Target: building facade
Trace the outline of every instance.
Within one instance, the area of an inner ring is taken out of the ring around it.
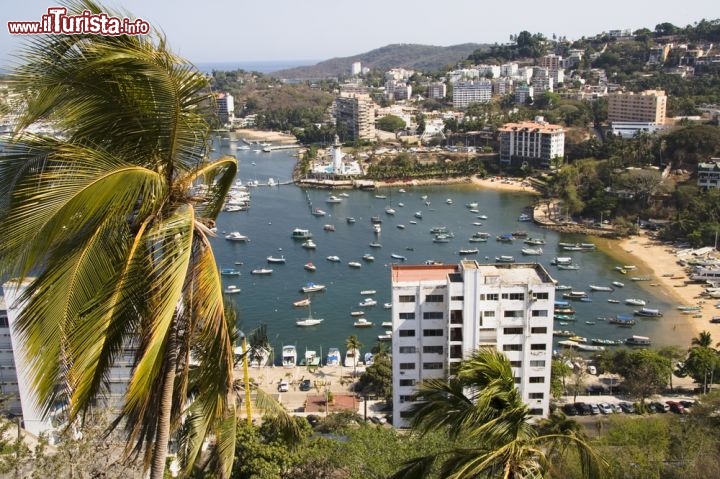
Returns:
[[[720,188],[720,158],[711,158],[709,162],[698,163],[697,170],[697,183],[699,187],[707,189],[714,188]]]
[[[428,98],[435,99],[444,99],[447,95],[447,87],[445,83],[440,82],[436,82],[429,85],[427,94]]]
[[[350,94],[343,94],[335,99],[335,108],[336,122],[339,132],[343,133],[344,140],[358,140],[375,141],[376,137],[375,133],[375,110],[374,103],[368,95]]]
[[[509,123],[498,129],[500,148],[500,163],[506,165],[521,166],[525,161],[530,166],[536,168],[550,168],[554,159],[564,157],[564,144],[565,132],[561,126],[547,123],[539,116],[535,121],[528,121],[517,123]]]
[[[489,80],[481,79],[480,80],[467,82],[461,81],[456,82],[453,87],[453,106],[456,108],[465,108],[473,103],[486,103],[490,101],[492,96],[492,84]]]
[[[216,98],[217,110],[218,118],[222,125],[231,123],[234,119],[234,98],[231,94],[227,93],[219,93]]]
[[[666,116],[667,98],[664,91],[660,90],[647,90],[637,94],[617,92],[608,95],[608,121],[613,122],[633,122],[663,124]]]
[[[19,392],[18,380],[16,370],[6,305],[4,297],[0,296],[0,394],[4,399],[2,406],[3,411],[9,412],[14,415],[22,415],[22,410]]]
[[[494,348],[504,353],[511,363],[517,386],[533,415],[546,416],[549,412],[549,399],[553,325],[554,281],[540,264],[480,264],[473,260],[463,260],[457,265],[439,265],[419,266],[393,265],[391,272],[392,294],[393,425],[406,428],[416,386],[425,379],[446,378],[460,362],[478,348]]]

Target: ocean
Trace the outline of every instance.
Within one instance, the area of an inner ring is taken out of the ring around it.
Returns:
[[[314,65],[322,60],[285,60],[263,61],[246,61],[224,62],[199,62],[194,64],[201,72],[210,74],[214,71],[227,71],[240,70],[260,72],[266,74],[281,70],[302,66],[307,66]]]
[[[301,357],[306,349],[326,352],[328,347],[337,347],[344,351],[346,337],[357,334],[367,352],[383,332],[380,323],[391,320],[391,311],[382,305],[390,300],[390,268],[393,254],[405,256],[404,264],[422,264],[427,260],[456,264],[462,258],[476,259],[480,262],[494,262],[495,256],[512,255],[519,261],[542,263],[554,279],[577,290],[588,291],[592,302],[573,302],[578,320],[561,325],[555,322],[555,329],[571,330],[586,338],[624,339],[632,335],[649,335],[655,344],[688,344],[690,336],[677,328],[672,304],[652,290],[647,281],[631,281],[629,276],[650,274],[639,269],[623,276],[614,269],[619,262],[600,250],[588,252],[561,250],[558,242],[589,242],[587,237],[566,235],[541,228],[530,222],[518,222],[518,216],[533,199],[529,194],[478,189],[471,185],[405,186],[406,193],[399,193],[399,187],[368,191],[345,191],[349,195],[339,204],[326,203],[328,190],[303,189],[293,185],[253,187],[249,211],[220,214],[217,221],[219,236],[212,241],[219,268],[238,267],[243,275],[239,277],[223,277],[224,285],[234,284],[242,289],[241,293],[229,296],[239,310],[239,327],[247,334],[262,324],[266,325],[269,338],[276,352],[285,344],[295,344]],[[234,154],[240,162],[238,177],[243,183],[253,179],[265,184],[269,178],[282,182],[290,181],[295,160],[292,150],[265,152],[251,150],[233,150],[216,139],[214,154]],[[638,307],[624,305],[625,298],[645,298],[648,307],[670,313],[659,319],[639,319],[633,328],[620,328],[601,319],[631,312]],[[545,239],[543,256],[522,256],[522,239],[509,244],[496,242],[495,235],[523,230],[531,237]],[[311,310],[293,307],[292,303],[306,296],[298,290],[309,281],[327,285],[326,291],[312,294]],[[306,250],[290,236],[295,227],[311,230],[317,250]],[[449,243],[434,243],[430,228],[445,225],[455,236]],[[549,264],[555,256],[571,256],[580,270],[560,270]],[[351,311],[365,310],[365,318],[374,325],[366,329],[354,328]],[[623,281],[626,287],[611,292],[589,292],[590,284],[609,286],[612,281]],[[362,290],[376,290],[377,306],[361,308]],[[319,326],[298,328],[294,322],[310,315],[324,320]],[[235,230],[249,237],[249,243],[230,242],[223,235]],[[469,243],[468,239],[478,230],[492,235],[487,243]],[[373,215],[383,219],[380,235],[374,234],[370,219]],[[285,256],[286,264],[267,264],[266,256]],[[254,268],[273,268],[270,276],[250,275]],[[460,256],[458,250],[478,247],[479,254]],[[465,204],[478,202],[478,214],[471,213]],[[311,208],[322,208],[327,216],[312,216]],[[374,255],[376,261],[366,262],[361,259],[366,252]],[[318,268],[313,273],[303,268],[310,261]],[[335,254],[342,260],[334,264],[325,258]],[[360,262],[363,266],[357,269],[347,266],[350,261]],[[393,216],[384,212],[388,206],[396,211]],[[324,231],[325,224],[334,226],[335,231]],[[370,248],[370,242],[380,243],[382,248]],[[350,225],[345,219],[352,216],[357,222]],[[609,298],[620,300],[619,304],[607,303]],[[415,212],[422,212],[422,220],[415,217]],[[479,214],[487,215],[487,220],[478,219]]]

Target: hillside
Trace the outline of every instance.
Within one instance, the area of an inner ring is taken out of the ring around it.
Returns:
[[[488,48],[481,44],[469,43],[445,47],[413,44],[397,44],[389,45],[364,53],[349,57],[329,59],[312,66],[306,66],[283,70],[271,73],[275,78],[290,79],[311,79],[332,78],[350,74],[352,63],[361,62],[363,68],[386,70],[396,67],[400,67],[428,72],[433,72],[467,59],[469,55],[479,49]]]

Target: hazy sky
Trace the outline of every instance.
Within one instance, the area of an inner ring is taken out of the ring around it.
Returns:
[[[480,0],[412,0],[405,2],[389,0],[364,0],[351,2],[342,0],[109,0],[103,4],[129,11],[164,31],[173,50],[194,62],[323,59],[351,56],[393,43],[415,43],[444,46],[468,42],[483,43],[506,42],[510,34],[525,30],[575,38],[613,29],[649,27],[667,21],[682,27],[699,20],[720,18],[720,0],[608,0],[597,2],[558,0],[548,2],[523,0],[488,2]],[[57,4],[49,0],[0,0],[3,33],[0,39],[0,65],[7,65],[11,54],[17,48],[20,39],[9,34],[6,21],[38,21],[48,8]]]

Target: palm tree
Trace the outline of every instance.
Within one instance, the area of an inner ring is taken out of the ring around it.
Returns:
[[[510,363],[502,353],[492,349],[480,349],[459,364],[457,375],[445,380],[430,380],[423,383],[417,391],[417,397],[423,399],[410,409],[412,428],[422,434],[435,430],[445,431],[451,442],[446,449],[409,461],[391,477],[398,479],[420,478],[436,467],[440,477],[458,479],[482,477],[525,478],[543,477],[550,470],[550,462],[571,447],[579,451],[584,477],[599,477],[601,462],[575,428],[566,425],[561,429],[537,429],[530,424],[531,415],[515,385]]]
[[[0,275],[17,278],[24,286],[19,324],[32,374],[32,382],[41,406],[49,411],[60,397],[67,397],[71,422],[79,418],[107,393],[106,379],[115,360],[130,351],[135,362],[115,427],[123,423],[128,437],[127,453],[142,454],[153,479],[163,477],[169,438],[182,430],[185,443],[183,463],[190,470],[206,437],[214,434],[219,475],[227,478],[232,466],[235,436],[232,329],[224,313],[221,282],[209,240],[211,229],[238,168],[233,157],[207,162],[210,132],[207,120],[213,101],[205,76],[168,50],[165,39],[157,32],[144,36],[44,35],[33,37],[21,54],[22,63],[11,75],[12,86],[25,100],[14,137],[0,157],[0,226],[10,232],[0,246]],[[69,14],[106,12],[123,17],[89,0],[74,0],[66,3]],[[30,133],[26,128],[39,122],[48,123],[63,135],[45,136]],[[200,180],[209,186],[200,191],[193,188]]]
[[[359,358],[360,350],[363,346],[356,335],[350,335],[346,340],[345,346],[348,351],[355,350],[355,356],[353,363],[353,377],[357,376],[356,375],[356,369]]]
[[[710,331],[701,331],[698,336],[691,339],[691,345],[695,347],[710,348],[712,344],[712,339]]]

